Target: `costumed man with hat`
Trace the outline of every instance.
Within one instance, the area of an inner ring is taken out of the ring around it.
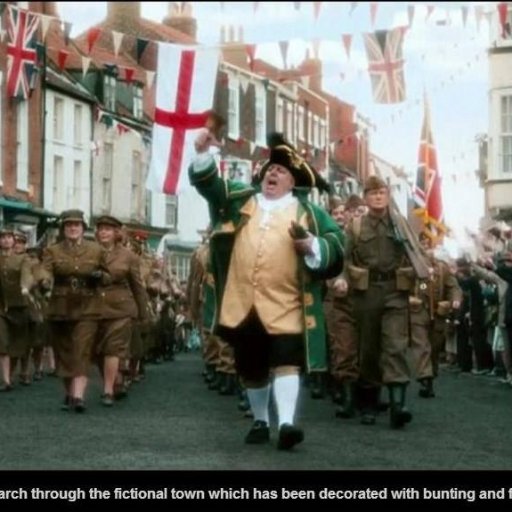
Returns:
[[[348,292],[347,280],[342,276],[327,281],[327,292],[324,299],[324,310],[327,323],[330,357],[330,371],[334,385],[333,399],[337,403],[336,416],[340,418],[349,418],[355,416],[355,385],[359,377],[357,336],[352,297]],[[331,198],[329,203],[331,216],[343,230],[355,216],[360,215],[361,207],[365,205],[362,199],[355,195],[349,197],[346,202],[336,196]]]
[[[40,285],[44,291],[53,288],[48,306],[48,316],[51,338],[55,354],[57,375],[63,379],[65,394],[62,410],[74,409],[78,414],[85,411],[85,394],[101,309],[99,286],[110,282],[111,278],[107,271],[105,259],[105,252],[98,243],[83,239],[86,226],[83,211],[74,209],[62,212],[60,219],[61,241],[45,249],[43,256]]]
[[[431,238],[426,233],[421,233],[419,238],[433,269],[431,280],[416,280],[413,293],[409,297],[412,351],[414,363],[416,367],[416,377],[420,385],[419,396],[423,398],[435,398],[433,379],[438,376],[439,358],[445,347],[446,320],[451,313],[459,309],[462,299],[462,292],[455,277],[451,274],[448,264],[434,257],[434,249]]]
[[[122,245],[121,227],[122,223],[117,219],[111,216],[100,216],[96,222],[96,238],[105,251],[105,266],[110,276],[109,284],[100,288],[100,318],[96,352],[102,364],[104,388],[102,403],[106,406],[112,406],[114,402],[114,384],[116,383],[119,391],[122,391],[123,382],[120,372],[120,362],[129,359],[129,350],[132,333],[132,321],[137,320],[144,322],[147,316],[148,298],[142,282],[138,257]]]
[[[397,234],[397,222],[406,223],[405,219],[398,214],[391,216],[390,207],[390,192],[387,183],[378,176],[370,176],[364,186],[364,199],[369,210],[367,214],[351,222],[347,229],[346,275],[353,299],[358,335],[362,417],[360,421],[368,426],[375,423],[379,405],[379,394],[381,383],[388,387],[390,398],[390,423],[392,428],[401,428],[413,418],[405,406],[406,390],[410,377],[407,354],[409,345],[408,324],[408,297],[414,283],[415,272],[408,257],[404,243]]]
[[[33,284],[29,261],[26,254],[16,254],[14,249],[15,243],[14,229],[2,228],[0,233],[0,359],[4,384],[0,391],[9,391],[13,389],[12,379],[18,360],[28,355],[30,348],[28,334],[28,320],[27,297]]]
[[[324,180],[278,133],[269,136],[270,158],[261,168],[253,186],[221,178],[213,158],[208,152],[210,144],[207,138],[200,135],[195,141],[197,156],[189,169],[190,181],[209,203],[212,228],[210,251],[216,299],[214,331],[233,346],[237,371],[246,388],[254,419],[253,425],[245,439],[247,444],[260,444],[270,441],[269,408],[271,377],[279,424],[278,449],[286,450],[303,441],[304,433],[295,423],[295,414],[299,391],[299,372],[304,366],[307,372],[326,371],[327,356],[325,327],[322,306],[322,280],[340,272],[343,264],[343,233],[326,212],[307,200],[307,193],[314,187],[329,189]]]

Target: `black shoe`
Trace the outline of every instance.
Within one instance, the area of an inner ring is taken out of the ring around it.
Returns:
[[[217,372],[216,371],[214,379],[208,384],[208,389],[211,390],[218,391],[221,386],[223,378],[222,379],[222,374],[221,374]]]
[[[434,378],[431,377],[427,378],[419,379],[420,387],[418,394],[420,398],[433,398],[435,397],[435,393],[433,387],[433,379]]]
[[[388,385],[390,400],[390,424],[392,429],[399,429],[403,427],[412,420],[412,414],[405,408],[405,400],[407,384],[403,383],[393,384]]]
[[[375,425],[376,421],[376,413],[373,411],[364,411],[361,416],[360,424],[364,425]]]
[[[85,403],[83,399],[79,398],[73,398],[73,404],[75,412],[80,413],[84,413],[86,409]]]
[[[262,444],[270,441],[270,433],[268,425],[266,422],[260,420],[256,420],[248,433],[245,438],[245,444]]]
[[[236,384],[235,375],[231,374],[224,374],[221,386],[220,386],[218,391],[219,395],[228,396],[235,395],[236,389]]]
[[[71,407],[73,400],[71,396],[65,396],[64,400],[60,408],[63,411],[69,411]]]
[[[351,382],[343,382],[341,386],[342,388],[341,399],[340,406],[336,408],[335,416],[338,418],[348,419],[355,416],[355,393],[354,384]]]
[[[325,374],[320,372],[316,372],[311,375],[311,398],[316,399],[323,399],[325,396]]]
[[[9,383],[5,383],[0,389],[0,392],[8,392],[13,390],[14,388],[13,384]]]
[[[304,433],[302,429],[293,425],[289,424],[283,424],[279,430],[279,436],[277,448],[280,450],[289,450],[297,444],[301,443],[304,439]]]
[[[110,394],[106,394],[106,393],[102,395],[101,400],[102,404],[107,407],[112,407],[114,404],[114,396]]]
[[[36,371],[34,374],[34,378],[33,376],[34,381],[41,381],[43,378],[43,373],[40,371]]]

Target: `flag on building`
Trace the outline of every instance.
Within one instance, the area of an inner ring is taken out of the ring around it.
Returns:
[[[146,188],[153,191],[168,194],[176,194],[188,180],[186,169],[194,156],[194,142],[198,129],[204,126],[208,111],[212,108],[219,58],[219,50],[215,48],[193,48],[158,42],[158,52],[155,114],[152,137],[152,155]]]
[[[434,145],[431,126],[430,111],[426,95],[424,101],[424,115],[419,148],[417,176],[414,191],[415,214],[419,216],[422,221],[422,229],[433,241],[438,241],[446,231],[443,221],[443,211],[441,185],[441,179],[438,166],[436,149]]]
[[[16,97],[22,99],[28,99],[30,92],[30,81],[36,65],[35,35],[39,22],[39,17],[26,10],[18,8],[8,4],[7,27],[8,40],[7,45],[7,93],[9,97]]]
[[[375,32],[364,34],[364,39],[368,62],[368,69],[370,76],[374,100],[377,103],[382,103],[387,104],[404,102],[406,95],[404,73],[404,63],[402,47],[405,30],[401,27],[390,30],[379,30]]]

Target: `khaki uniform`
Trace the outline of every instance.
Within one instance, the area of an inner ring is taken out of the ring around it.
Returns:
[[[462,292],[455,277],[451,273],[447,264],[439,260],[431,259],[434,272],[432,281],[426,282],[416,281],[414,292],[409,299],[410,305],[411,337],[413,355],[417,378],[421,379],[438,375],[439,356],[445,348],[446,332],[446,319],[451,311],[451,304],[455,301],[462,301]]]
[[[327,324],[330,358],[330,372],[335,381],[339,383],[344,382],[355,382],[359,376],[357,335],[353,305],[353,301],[351,296],[339,297],[335,296],[332,286],[333,280],[327,281],[327,293],[324,299],[324,312]]]
[[[13,254],[9,255],[0,255],[0,355],[8,354],[11,358],[20,358],[28,355],[30,348],[28,333],[28,302],[21,292],[22,288],[29,290],[33,284],[30,261],[27,255],[23,254],[19,255]]]
[[[99,294],[96,284],[90,278],[92,272],[99,270],[105,271],[105,253],[98,243],[83,240],[80,244],[73,245],[65,241],[56,244],[46,249],[43,255],[42,278],[53,281],[53,288],[48,307],[48,314],[52,343],[55,353],[57,375],[66,378],[87,376],[91,361],[91,356],[101,312],[101,306]]]
[[[111,282],[106,286],[100,288],[100,306],[101,318],[99,329],[98,345],[96,352],[104,356],[115,356],[121,358],[127,358],[129,354],[130,341],[132,336],[132,322],[137,319],[145,320],[147,316],[148,299],[147,294],[142,282],[138,257],[129,250],[117,244],[113,249],[105,252],[105,265],[111,277]]]
[[[349,226],[348,233],[346,271],[353,299],[358,332],[360,373],[363,384],[371,386],[378,386],[382,383],[387,384],[409,383],[409,369],[407,359],[407,351],[409,343],[408,328],[408,295],[413,283],[414,271],[409,265],[403,245],[395,239],[393,226],[389,216],[378,218],[369,214],[361,217],[359,234],[355,235],[353,225]]]

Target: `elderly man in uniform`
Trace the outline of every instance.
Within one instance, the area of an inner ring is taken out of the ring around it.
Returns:
[[[388,387],[390,399],[390,423],[392,428],[401,428],[413,418],[405,406],[406,388],[411,376],[407,356],[409,343],[408,328],[408,295],[413,286],[415,273],[408,258],[404,244],[397,234],[396,222],[407,222],[399,216],[392,219],[389,208],[390,194],[387,184],[378,176],[370,176],[364,186],[364,198],[369,210],[367,214],[352,222],[347,230],[346,272],[352,292],[358,332],[361,395],[363,413],[361,423],[374,425],[378,410],[379,390],[382,383]]]
[[[255,422],[244,440],[248,445],[269,442],[269,405],[271,372],[273,376],[273,388],[279,423],[278,449],[287,450],[303,441],[304,433],[295,423],[295,413],[299,391],[299,372],[304,365],[309,372],[326,370],[326,337],[322,306],[322,281],[341,270],[343,255],[343,233],[325,211],[307,201],[306,194],[313,187],[326,185],[320,177],[278,133],[269,137],[270,158],[261,168],[257,180],[261,185],[261,192],[255,187],[220,178],[213,157],[208,154],[209,140],[200,136],[196,141],[197,156],[189,170],[190,181],[209,202],[212,229],[210,248],[217,304],[215,330],[234,347],[237,370],[245,385]]]
[[[333,397],[335,402],[339,404],[336,410],[336,416],[340,418],[349,418],[355,416],[355,384],[359,377],[357,336],[355,322],[352,297],[348,293],[348,285],[346,280],[341,276],[327,281],[327,291],[324,301],[324,310],[327,322],[330,356],[330,370],[334,383],[334,390]],[[365,206],[362,199],[355,195],[349,197],[345,203],[341,198],[332,198],[330,202],[330,214],[339,226],[343,229],[354,218],[361,215],[361,206]]]
[[[459,309],[462,298],[462,292],[455,277],[451,273],[448,264],[434,257],[434,250],[432,239],[424,233],[419,236],[421,242],[431,263],[433,271],[431,280],[417,280],[413,292],[409,298],[412,349],[414,361],[416,368],[416,377],[420,385],[419,396],[423,398],[435,398],[433,379],[438,376],[439,358],[445,347],[446,319],[450,313]]]

